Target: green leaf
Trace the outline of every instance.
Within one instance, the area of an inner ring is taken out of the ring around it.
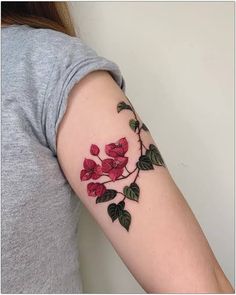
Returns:
[[[149,149],[155,152],[159,153],[159,151],[157,147],[153,144],[150,144],[149,147]]]
[[[131,216],[129,212],[125,210],[122,210],[122,211],[119,217],[119,221],[122,226],[128,231],[129,231],[129,229],[131,221]]]
[[[145,131],[149,131],[148,127],[143,123],[142,124],[141,129],[143,129]]]
[[[141,170],[153,170],[154,168],[152,163],[149,157],[145,155],[141,156],[140,156],[139,160],[136,164],[137,167]]]
[[[116,190],[108,189],[107,189],[103,195],[99,197],[96,198],[96,203],[106,202],[111,200],[114,199],[117,194],[117,191]]]
[[[126,202],[122,201],[117,204],[113,203],[109,205],[107,209],[108,213],[112,220],[113,223],[120,215],[121,215],[125,205],[125,203]]]
[[[129,121],[129,125],[133,131],[137,131],[136,130],[139,126],[139,121],[135,120],[136,119],[132,119]]]
[[[113,203],[108,206],[107,211],[113,223],[117,218],[118,218],[121,225],[122,225],[128,232],[131,221],[131,216],[129,212],[125,210],[124,209],[125,203],[126,202],[122,201],[117,204]]]
[[[118,113],[123,110],[125,109],[132,110],[131,106],[127,104],[123,101],[119,103],[118,103],[117,107],[117,111]]]
[[[138,202],[140,191],[139,186],[135,183],[131,183],[131,185],[129,186],[125,186],[123,190],[124,195],[128,198],[128,199],[133,200]]]
[[[112,220],[113,223],[118,217],[117,206],[115,203],[113,203],[109,205],[107,209],[108,213]]]
[[[125,206],[125,202],[123,201],[120,202],[116,205],[122,210],[123,210]]]
[[[158,149],[155,145],[151,144],[150,143],[149,148],[146,152],[146,156],[151,160],[152,164],[159,166],[165,166],[164,160],[163,159]]]

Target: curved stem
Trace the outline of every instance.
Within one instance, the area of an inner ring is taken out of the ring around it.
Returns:
[[[142,146],[147,150],[149,149],[142,143]]]
[[[125,168],[128,173],[129,173],[131,172],[127,169],[126,165]]]
[[[140,130],[142,129],[139,129],[138,136],[139,137],[138,141],[140,144],[140,149],[141,153],[140,151],[142,157],[143,153],[143,149],[142,148],[143,146],[140,134]]]
[[[142,145],[143,147],[143,145],[140,133],[141,133],[141,129],[142,130],[140,126],[139,125],[137,134],[139,139],[138,138],[138,143],[139,141],[140,145],[141,157],[143,154]],[[132,106],[132,111],[134,115],[136,121],[139,121],[137,117],[137,115],[133,107]]]
[[[98,157],[101,162],[102,160],[98,154],[97,157]]]
[[[121,192],[116,192],[118,193],[124,196],[126,196]]]
[[[138,168],[136,167],[133,171],[126,175],[121,177],[122,178],[118,178],[118,180],[127,178],[128,177],[135,172]]]
[[[138,168],[136,167],[135,169],[128,174],[124,176],[117,178],[115,181],[124,179],[128,177],[135,172]],[[104,184],[109,183],[114,181],[112,180],[108,180],[110,181],[106,181],[101,184]]]
[[[109,177],[109,174],[103,174],[100,176],[105,176]]]
[[[133,183],[135,183],[139,175],[140,169],[138,169],[138,171],[134,179]]]
[[[121,192],[116,192],[119,194],[123,195],[125,197],[121,200],[124,201],[126,197],[126,196]]]

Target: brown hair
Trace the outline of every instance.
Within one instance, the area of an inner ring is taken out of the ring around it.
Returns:
[[[75,30],[71,19],[68,7],[66,2],[14,2],[8,1],[10,2],[1,2],[1,10],[2,14],[1,23],[3,25],[13,25],[15,24],[28,25],[35,28],[46,28],[56,30],[67,34],[71,36],[76,36]]]

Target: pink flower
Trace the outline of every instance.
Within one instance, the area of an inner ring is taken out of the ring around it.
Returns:
[[[86,159],[86,157],[83,163],[84,169],[82,169],[80,173],[80,177],[81,181],[83,181],[88,180],[92,178],[93,179],[98,179],[102,174],[102,169],[100,165],[96,164],[96,162],[90,159]]]
[[[88,196],[90,196],[94,197],[99,196],[99,197],[103,195],[105,193],[106,189],[105,185],[104,184],[91,182],[91,183],[88,184],[87,187]]]
[[[100,150],[98,146],[94,144],[92,144],[90,148],[90,153],[93,155],[97,156],[99,154]]]
[[[102,171],[108,174],[111,179],[111,180],[115,181],[118,177],[122,175],[124,168],[126,165],[128,161],[128,157],[117,157],[113,159],[109,158],[102,161]]]
[[[111,143],[107,145],[105,145],[105,151],[108,156],[113,157],[123,157],[128,150],[128,143],[125,137],[120,139],[115,143]]]

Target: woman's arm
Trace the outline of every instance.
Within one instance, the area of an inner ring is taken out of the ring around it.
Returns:
[[[96,71],[83,78],[72,90],[69,97],[67,110],[59,126],[57,137],[57,150],[58,160],[66,177],[73,189],[100,226],[128,268],[143,288],[149,293],[219,293],[223,292],[232,293],[233,289],[220,267],[193,213],[169,173],[156,144],[148,131],[122,91],[106,71]]]

